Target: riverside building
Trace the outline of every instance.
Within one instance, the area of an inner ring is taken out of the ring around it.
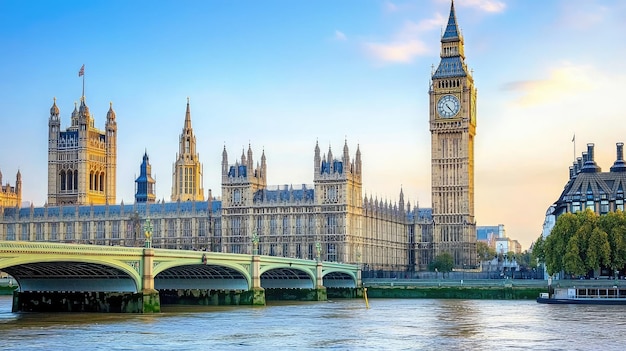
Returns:
[[[312,184],[268,185],[268,162],[263,150],[259,162],[255,163],[252,147],[235,159],[230,159],[225,146],[222,153],[221,172],[221,198],[214,198],[210,189],[205,196],[202,186],[202,167],[199,161],[188,102],[177,155],[173,168],[171,202],[154,202],[154,182],[145,152],[136,185],[135,204],[115,204],[116,124],[113,109],[109,109],[105,133],[96,132],[84,99],[72,115],[72,125],[66,132],[60,132],[56,100],[50,112],[49,183],[48,203],[42,207],[19,208],[15,206],[0,207],[0,240],[44,241],[109,245],[143,246],[143,224],[148,217],[152,224],[152,246],[156,248],[191,249],[248,254],[252,253],[253,243],[258,243],[259,254],[315,259],[319,251],[321,260],[362,264],[364,276],[387,276],[392,272],[409,272],[426,269],[437,255],[450,252],[457,267],[476,266],[476,235],[474,213],[474,141],[476,126],[476,91],[473,79],[465,63],[464,45],[452,3],[446,29],[441,38],[441,62],[431,78],[429,120],[432,139],[432,208],[422,208],[405,200],[401,187],[397,199],[374,198],[362,191],[362,157],[359,145],[351,155],[347,140],[336,157],[331,148],[323,154],[316,142],[312,154]]]

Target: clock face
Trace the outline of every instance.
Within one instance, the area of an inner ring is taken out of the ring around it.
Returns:
[[[456,116],[460,109],[460,102],[455,96],[451,95],[445,95],[440,98],[437,104],[437,110],[439,115],[444,118],[450,118]]]

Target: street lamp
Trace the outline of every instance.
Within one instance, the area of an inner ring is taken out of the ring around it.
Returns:
[[[321,260],[321,244],[319,241],[315,243],[317,258],[318,262],[322,261]]]
[[[256,228],[255,227],[252,233],[253,252],[253,255],[258,255],[258,245],[259,239]]]
[[[144,225],[144,231],[146,239],[145,242],[145,248],[150,248],[151,246],[151,240],[153,229],[150,218],[148,217],[145,222]]]

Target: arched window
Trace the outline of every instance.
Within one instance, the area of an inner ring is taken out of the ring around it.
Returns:
[[[62,191],[66,190],[66,175],[64,171],[61,171],[59,175],[60,181],[60,190]]]

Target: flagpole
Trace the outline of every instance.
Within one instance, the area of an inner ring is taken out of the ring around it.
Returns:
[[[573,144],[574,157],[574,161],[576,161],[576,150],[575,137],[575,133],[572,140]]]
[[[82,96],[84,99],[85,93],[84,95],[85,87],[85,76],[83,72],[82,77]]]

